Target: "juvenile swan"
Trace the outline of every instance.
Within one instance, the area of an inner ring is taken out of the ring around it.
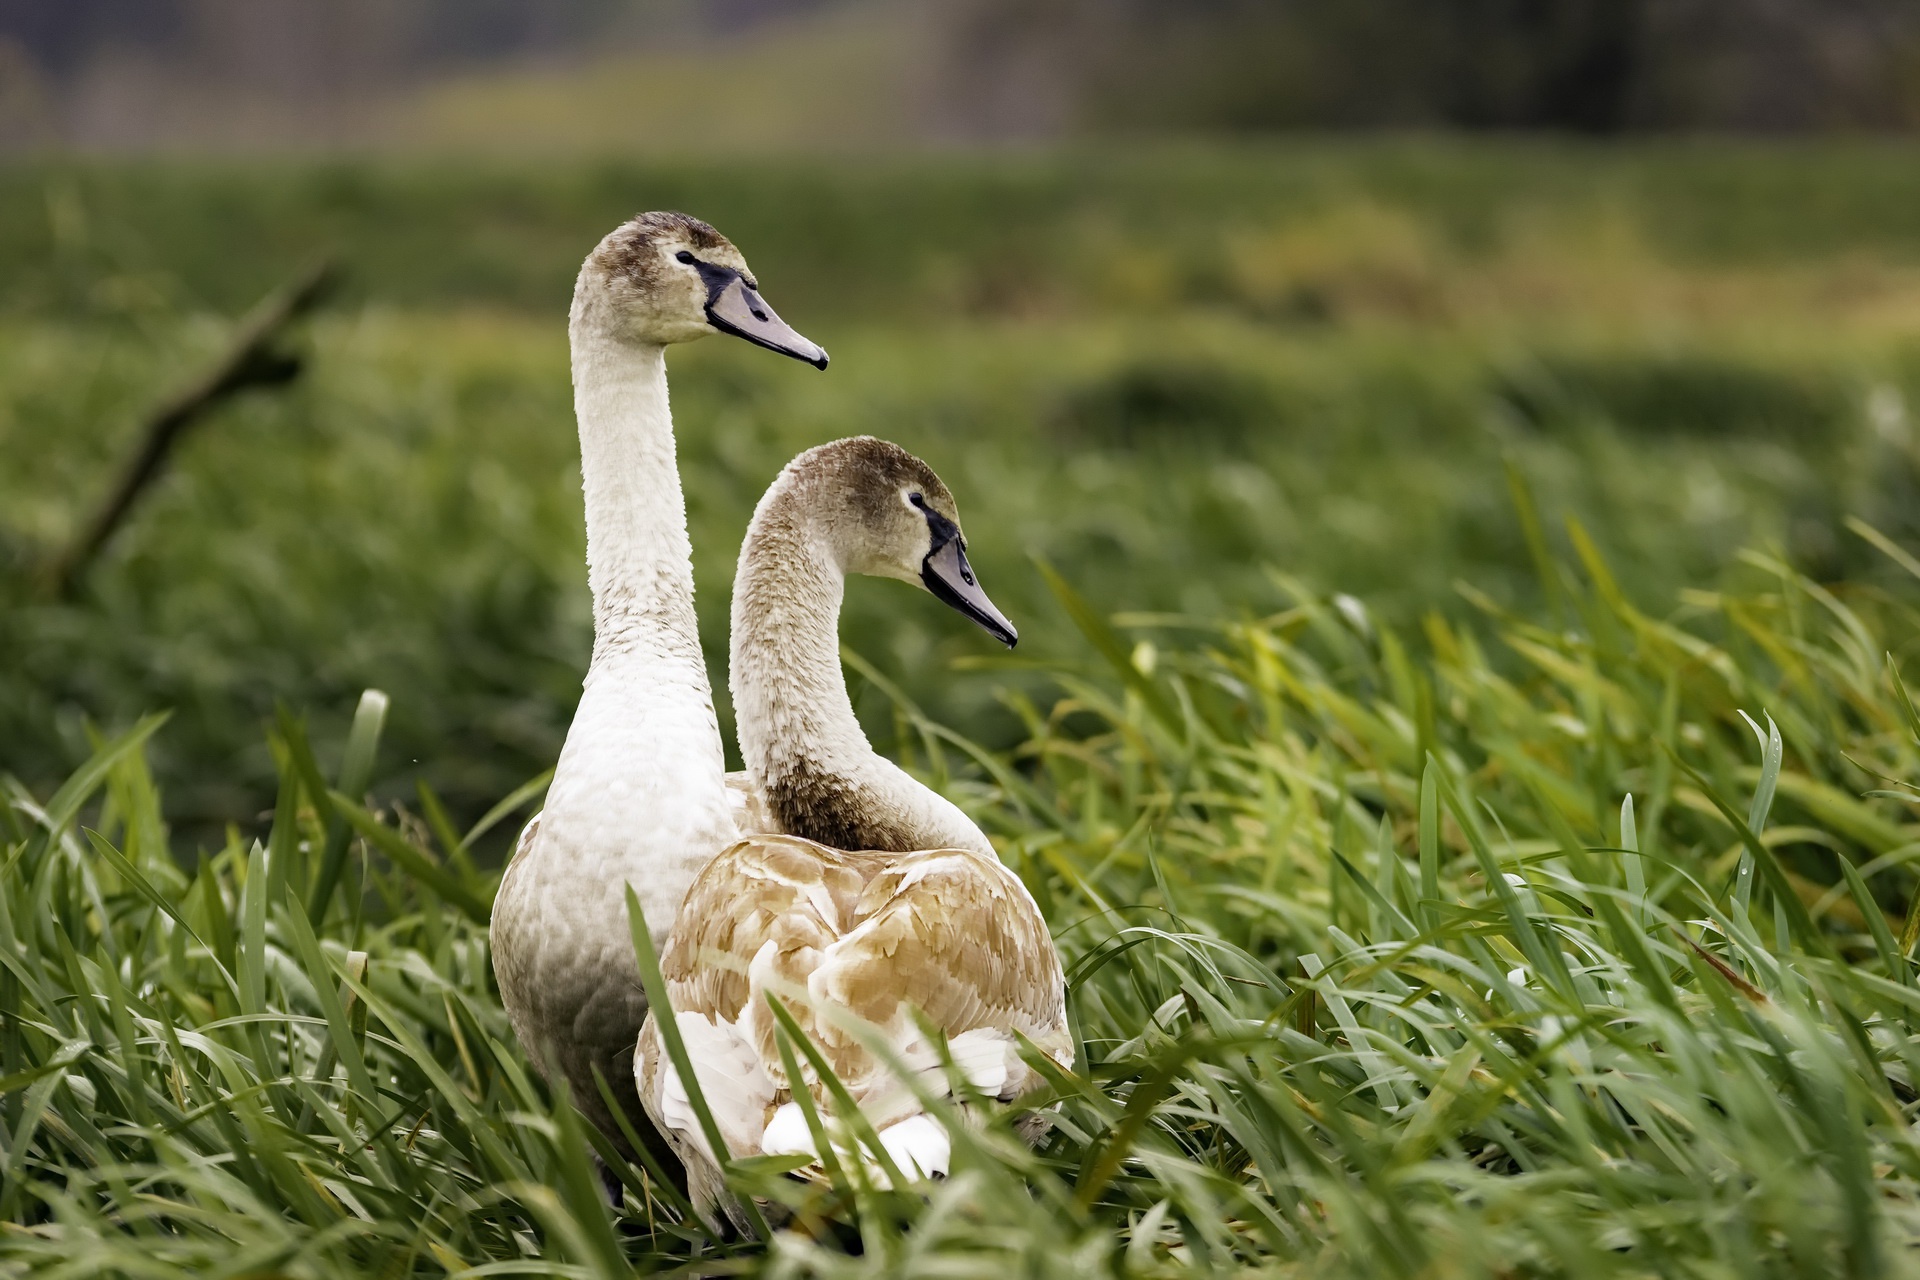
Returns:
[[[827,353],[782,323],[760,297],[741,253],[712,227],[681,213],[643,213],[609,234],[587,258],[577,280],[569,325],[596,640],[585,684],[543,810],[524,830],[495,900],[490,943],[496,977],[515,1036],[539,1071],[559,1070],[580,1110],[624,1150],[627,1145],[593,1078],[598,1067],[638,1134],[656,1142],[632,1092],[634,1044],[646,1011],[632,953],[623,895],[632,885],[654,938],[664,941],[683,896],[700,868],[738,835],[706,669],[696,631],[689,543],[667,392],[664,347],[720,331],[825,368]]]
[[[712,861],[693,882],[662,958],[663,976],[697,1077],[732,1155],[817,1153],[778,1051],[767,995],[778,993],[855,1097],[896,1164],[908,1176],[946,1173],[949,1135],[906,1086],[848,1028],[856,1022],[876,1030],[937,1096],[949,1080],[914,1018],[915,1009],[945,1034],[957,1066],[986,1096],[1011,1101],[1042,1083],[1017,1052],[1021,1035],[1066,1069],[1074,1056],[1065,1016],[1063,970],[1044,921],[1022,882],[999,863],[984,835],[957,808],[872,751],[853,715],[841,671],[836,627],[846,573],[894,577],[922,586],[1011,646],[1017,636],[972,575],[951,493],[923,462],[890,443],[860,437],[810,449],[787,467],[757,507],[743,550],[733,598],[732,684],[744,761],[777,834],[747,836]],[[687,1167],[698,1204],[727,1203],[712,1153],[650,1015],[641,1036],[635,1074],[642,1102]],[[828,1115],[829,1097],[810,1073],[800,1083]]]

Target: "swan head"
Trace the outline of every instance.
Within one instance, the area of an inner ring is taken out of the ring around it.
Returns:
[[[827,352],[785,324],[759,294],[757,282],[738,249],[709,224],[678,212],[647,212],[611,231],[587,258],[575,289],[575,319],[588,317],[624,340],[653,345],[679,344],[720,332],[826,369]]]
[[[811,512],[811,521],[845,572],[899,579],[923,588],[1011,648],[1018,640],[1016,629],[982,590],[969,563],[955,501],[948,488],[925,462],[896,445],[871,437],[855,437],[816,447],[800,455],[789,467],[790,482]]]

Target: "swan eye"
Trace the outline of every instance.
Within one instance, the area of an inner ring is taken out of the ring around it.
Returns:
[[[917,491],[907,493],[907,499],[911,505],[922,510],[926,510],[923,495]]]
[[[677,261],[683,264],[691,265],[695,263],[695,257],[691,252],[683,250],[676,253],[675,257]]]

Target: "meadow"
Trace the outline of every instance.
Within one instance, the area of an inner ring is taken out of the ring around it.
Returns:
[[[1898,145],[1584,147],[1418,141],[739,164],[320,161],[263,165],[15,163],[0,180],[0,571],[0,768],[10,773],[0,825],[0,1274],[618,1274],[630,1266],[722,1275],[1896,1275],[1918,1269],[1920,1150],[1914,1142],[1919,723],[1903,682],[1917,631],[1920,166]],[[619,216],[662,205],[705,215],[742,244],[775,307],[835,356],[825,374],[717,339],[674,353],[671,369],[706,643],[722,690],[729,566],[754,500],[788,455],[822,438],[871,431],[920,452],[954,488],[981,579],[1023,634],[1010,656],[898,583],[853,583],[843,633],[862,713],[877,740],[966,804],[1035,891],[1067,956],[1081,1067],[1055,1080],[1055,1131],[1033,1154],[989,1128],[926,1201],[848,1184],[804,1195],[767,1166],[736,1168],[739,1185],[791,1202],[796,1225],[767,1247],[711,1238],[639,1170],[623,1217],[601,1209],[581,1127],[526,1074],[491,989],[483,926],[499,857],[559,746],[587,655],[588,621],[562,318],[578,257]],[[239,311],[320,252],[337,256],[348,283],[303,335],[304,377],[206,422],[72,598],[39,592],[33,571],[104,487],[139,412],[216,349]]]

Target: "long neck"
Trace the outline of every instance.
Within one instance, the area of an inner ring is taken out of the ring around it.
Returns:
[[[807,519],[805,495],[788,474],[775,484],[756,512],[743,548],[732,600],[730,678],[743,760],[779,829],[842,849],[897,851],[961,847],[992,855],[990,843],[958,808],[873,751],[852,709],[840,662],[837,630],[845,576],[828,538]]]
[[[639,630],[681,639],[695,634],[691,556],[669,404],[663,347],[620,344],[577,324],[572,366],[581,449],[590,583],[594,604],[596,660]]]
[[[732,599],[730,675],[743,760],[757,781],[782,777],[799,768],[845,776],[860,773],[875,756],[852,709],[839,657],[838,624],[845,577],[825,540],[810,528],[799,505],[784,491],[785,477],[755,513],[741,556]]]
[[[595,627],[594,649],[582,697],[556,771],[543,824],[570,832],[555,842],[596,869],[634,880],[654,932],[662,936],[696,870],[732,837],[723,780],[724,758],[698,635],[684,498],[677,467],[662,348],[620,340],[587,307],[577,306],[570,329]]]

